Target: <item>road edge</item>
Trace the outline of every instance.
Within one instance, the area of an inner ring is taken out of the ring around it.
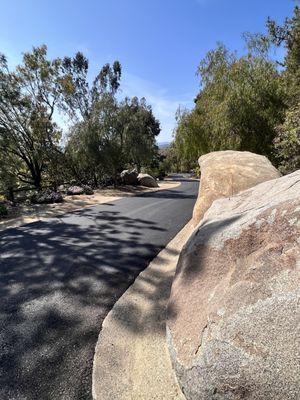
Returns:
[[[140,196],[144,194],[155,192],[163,190],[168,190],[171,188],[161,187],[162,186],[154,188],[142,187],[145,191],[134,193],[127,193],[123,196],[119,195],[120,196],[103,196],[103,199],[95,203],[87,204],[79,206],[75,204],[73,206],[69,204],[70,208],[67,208],[68,203],[58,203],[47,205],[43,205],[42,209],[36,211],[31,214],[27,215],[21,215],[11,219],[7,220],[0,220],[0,233],[6,229],[15,228],[28,224],[39,221],[44,221],[51,218],[58,218],[66,214],[79,211],[85,208],[96,206],[96,205],[109,203],[120,200],[125,197],[133,197]],[[174,185],[175,188],[181,185],[180,181],[173,181],[178,185]],[[60,204],[64,205],[66,209],[59,209]],[[46,214],[49,212],[53,213],[50,215]],[[57,209],[50,209],[57,206]],[[80,200],[80,196],[76,199],[76,200]]]
[[[157,256],[150,263],[147,268],[140,273],[133,283],[115,304],[104,320],[102,326],[95,349],[92,378],[92,392],[94,400],[141,400],[184,400],[185,398],[180,389],[173,370],[167,347],[165,330],[166,326],[166,309],[172,282],[180,252],[193,231],[192,220],[190,220]]]

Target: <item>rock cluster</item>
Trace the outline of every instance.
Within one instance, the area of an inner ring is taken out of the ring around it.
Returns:
[[[59,192],[54,191],[50,189],[46,189],[35,194],[31,197],[31,202],[34,203],[41,204],[45,204],[58,203],[63,202],[63,197],[61,193]]]
[[[236,399],[293,400],[299,399],[300,387],[300,289],[300,170],[292,174],[262,183],[231,197],[223,198],[213,202],[184,248],[180,256],[168,306],[167,335],[169,350],[178,379],[187,400]],[[256,168],[266,167],[263,161]],[[268,167],[266,171],[267,175],[273,170]],[[250,181],[247,173],[244,180]],[[256,176],[264,176],[257,171]]]
[[[158,187],[158,185],[156,181],[151,175],[147,174],[138,173],[135,169],[131,170],[125,170],[121,172],[120,176],[122,184],[129,185],[139,185],[149,187]]]

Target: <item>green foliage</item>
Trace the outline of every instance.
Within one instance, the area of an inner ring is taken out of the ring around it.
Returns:
[[[136,166],[138,172],[142,166],[150,165],[157,155],[156,137],[160,131],[159,123],[154,116],[151,107],[146,102],[145,97],[140,100],[136,97],[130,99],[127,98],[119,105],[120,134],[122,139],[122,151],[125,163]]]
[[[174,140],[167,148],[160,150],[160,164],[162,168],[166,173],[173,172],[184,172],[189,170],[192,168],[190,163],[188,162],[181,149],[177,148]],[[193,167],[196,163],[196,158],[192,160]]]
[[[110,181],[116,182],[120,171],[127,165],[134,166],[140,171],[141,166],[150,164],[157,151],[155,140],[160,131],[159,123],[153,115],[151,107],[147,105],[145,99],[138,100],[136,97],[119,102],[116,97],[121,75],[121,66],[117,61],[112,65],[105,65],[95,79],[90,89],[87,79],[88,64],[82,57],[77,55],[73,60],[65,59],[63,63],[64,69],[68,74],[68,91],[64,93],[66,104],[71,115],[76,118],[80,114],[81,120],[73,125],[70,132],[66,149],[68,157],[71,162],[74,173],[78,181],[91,182],[96,185]]]
[[[15,162],[9,153],[5,153],[0,151],[0,191],[7,200],[14,201],[13,189],[17,186],[16,171],[18,167],[18,163],[16,159]],[[1,195],[0,200],[1,202]]]
[[[4,204],[0,204],[0,217],[6,216],[8,213],[8,211],[5,205]]]
[[[141,169],[141,172],[144,173],[148,174],[159,180],[163,180],[164,178],[170,170],[167,165],[166,162],[166,157],[165,152],[166,154],[167,149],[162,150],[164,151],[160,150],[156,153],[151,162],[146,166]]]
[[[197,178],[200,178],[201,176],[201,172],[199,164],[195,169],[194,171]]]
[[[284,123],[277,128],[277,135],[274,141],[274,146],[276,157],[280,160],[280,165],[279,169],[284,174],[292,172],[300,168],[300,103],[296,107],[289,109],[286,113]]]
[[[200,78],[201,89],[195,101],[195,106],[191,111],[185,110],[179,110],[177,114],[177,126],[175,131],[174,150],[181,155],[185,163],[189,165],[201,155],[211,151],[230,149],[250,151],[268,156],[275,164],[282,163],[282,170],[291,171],[298,167],[298,141],[300,89],[300,10],[296,7],[292,18],[287,18],[283,26],[279,26],[269,18],[267,22],[268,34],[245,34],[248,49],[247,54],[240,57],[228,50],[223,44],[219,44],[215,50],[209,51],[198,67],[198,74]],[[268,55],[271,45],[280,46],[284,45],[286,52],[284,63],[278,68],[279,63],[271,60]]]
[[[210,51],[200,64],[198,69],[198,73],[201,79],[202,89],[197,97],[195,107],[191,112],[185,111],[178,114],[178,126],[176,131],[175,142],[177,146],[182,152],[186,160],[197,159],[199,155],[212,151],[229,149],[246,150],[271,156],[272,152],[272,142],[275,136],[275,125],[281,122],[283,106],[282,100],[283,94],[280,83],[280,77],[273,63],[260,57],[249,54],[240,58],[229,52],[223,45],[219,45],[216,50]]]
[[[279,162],[279,169],[284,173],[293,172],[300,167],[300,9],[297,5],[294,10],[294,15],[290,18],[286,18],[285,23],[281,26],[269,18],[267,24],[270,41],[277,46],[284,45],[286,52],[283,65],[282,79],[285,92],[284,100],[286,104],[286,110],[284,122],[277,127],[277,134],[274,140],[274,152]]]
[[[47,46],[40,46],[24,54],[22,63],[13,72],[9,69],[5,55],[0,55],[0,190],[8,198],[13,200],[15,190],[23,184],[33,185],[39,190],[46,187],[57,188],[59,184],[68,181],[74,181],[90,183],[96,186],[100,183],[117,180],[117,175],[127,164],[137,166],[138,170],[143,165],[150,164],[157,151],[155,139],[160,131],[159,124],[145,100],[129,99],[119,102],[116,96],[120,84],[121,66],[118,61],[103,66],[91,84],[88,78],[89,64],[87,58],[80,52],[73,57],[56,58],[50,61],[47,57]],[[70,121],[71,125],[65,148],[61,148],[61,131],[52,118],[58,112],[62,112]]]
[[[299,168],[300,140],[299,136],[300,112],[300,9],[296,6],[293,16],[280,25],[269,18],[267,22],[267,34],[244,34],[248,50],[245,55],[239,56],[220,44],[206,55],[199,65],[197,73],[200,79],[200,90],[192,110],[178,110],[174,141],[169,148],[159,151],[156,145],[156,138],[160,131],[160,126],[145,99],[127,98],[121,101],[117,95],[121,83],[122,68],[118,61],[103,66],[92,82],[88,79],[89,63],[86,57],[80,52],[73,57],[48,59],[46,46],[34,47],[31,51],[24,54],[22,63],[11,71],[4,55],[0,54],[0,192],[6,199],[14,201],[14,191],[24,184],[40,189],[47,187],[56,189],[60,183],[74,181],[94,185],[117,182],[119,172],[123,169],[132,167],[150,173],[156,177],[162,177],[167,172],[196,170],[198,157],[207,152],[227,149],[246,150],[266,155],[286,174]],[[54,121],[54,115],[59,111],[72,122],[63,148],[61,144],[61,130]],[[286,51],[283,61],[274,62],[269,56],[272,46],[283,46]]]
[[[47,60],[47,50],[46,45],[33,49],[31,53],[25,53],[23,57],[23,63],[17,67],[15,71],[10,71],[4,55],[0,55],[0,150],[11,171],[20,181],[35,185],[38,190],[41,186],[43,172],[57,147],[60,136],[60,131],[52,119],[56,104],[59,98],[59,76],[60,60],[56,59],[52,61]]]

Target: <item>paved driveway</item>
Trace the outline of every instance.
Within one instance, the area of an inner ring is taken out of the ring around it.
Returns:
[[[25,225],[15,229],[8,229],[0,234],[0,358],[0,400],[91,399],[91,377],[94,349],[103,320],[115,302],[155,256],[190,219],[197,194],[198,182],[183,180],[180,186],[172,189],[149,193],[87,208],[58,217]]]

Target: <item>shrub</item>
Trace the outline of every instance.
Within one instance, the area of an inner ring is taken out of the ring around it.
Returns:
[[[200,166],[197,166],[194,171],[197,178],[200,178],[201,177],[201,173]]]
[[[8,213],[8,211],[5,205],[4,204],[0,204],[0,217],[6,216]]]
[[[284,123],[277,128],[277,135],[274,141],[274,147],[276,152],[276,156],[279,161],[279,169],[283,174],[287,174],[292,172],[300,168],[300,103],[299,105],[287,111],[286,116]]]

